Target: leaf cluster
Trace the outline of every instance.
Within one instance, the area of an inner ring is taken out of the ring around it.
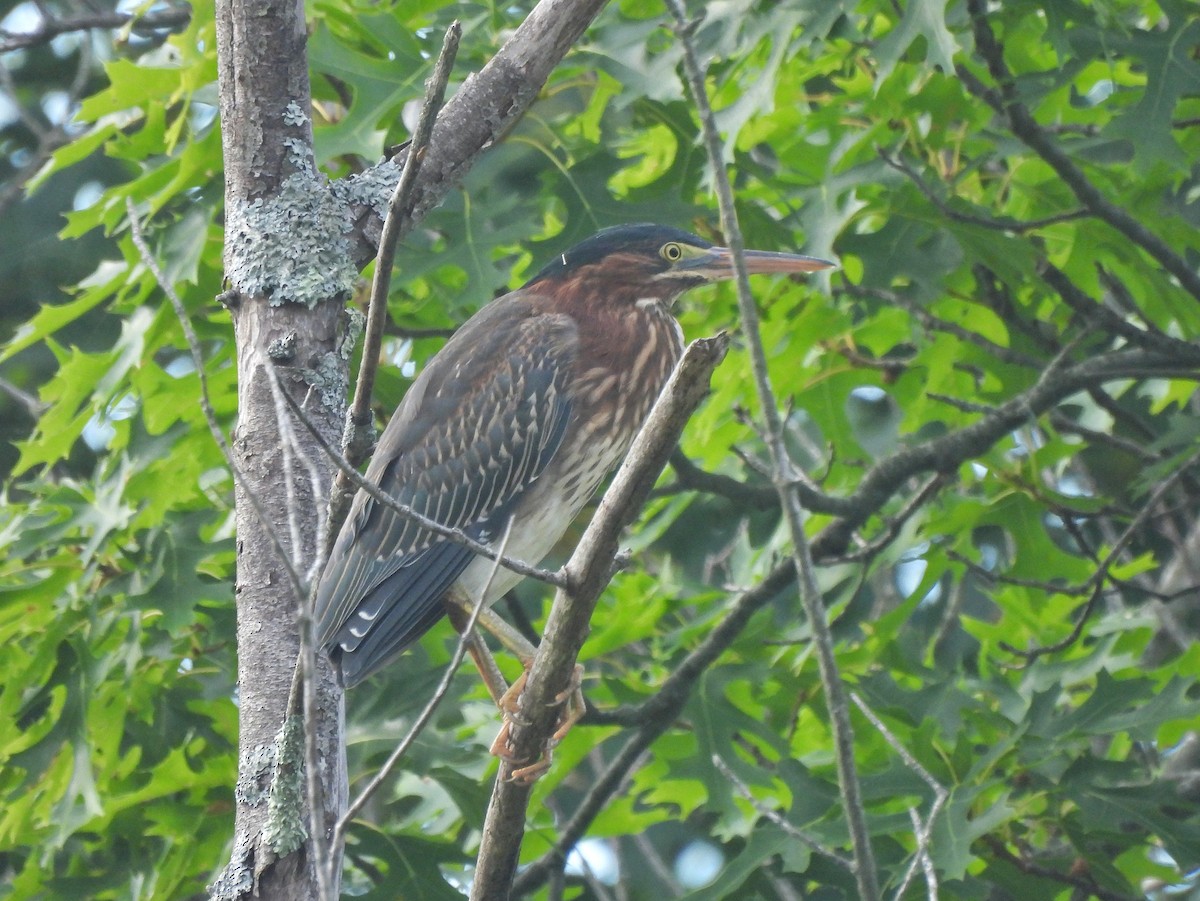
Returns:
[[[887,729],[854,711],[855,752],[884,891],[954,898],[1138,897],[1172,883],[1194,894],[1197,859],[1197,549],[1196,397],[1200,295],[1186,277],[1200,257],[1195,159],[1200,158],[1200,15],[1182,0],[1084,0],[771,2],[736,0],[693,10],[749,246],[836,257],[842,268],[830,278],[756,283],[775,391],[785,399],[789,449],[802,476],[810,536],[844,681]],[[203,424],[182,332],[128,237],[127,198],[154,224],[149,238],[200,333],[216,413],[234,424],[234,340],[221,305],[221,203],[212,6],[199,0],[181,31],[103,60],[102,83],[78,108],[73,132],[33,180],[34,200],[103,159],[105,186],[94,203],[68,214],[58,247],[103,235],[103,257],[63,300],[26,315],[0,350],[0,376],[38,401],[9,473],[0,536],[0,883],[15,897],[175,898],[199,895],[226,853],[236,768],[231,512],[234,486]],[[635,557],[602,599],[583,653],[590,715],[561,745],[534,798],[518,889],[542,898],[564,884],[569,897],[853,898],[829,720],[765,459],[748,359],[740,347],[730,289],[693,291],[678,312],[689,337],[734,327],[734,349],[628,543]],[[718,241],[696,115],[680,74],[681,51],[660,6],[628,0],[610,5],[522,121],[399,247],[377,403],[385,416],[448,330],[575,240],[611,223],[654,220],[688,227]],[[332,179],[362,170],[407,137],[443,28],[456,17],[465,29],[455,80],[481,67],[528,5],[310,2],[310,47],[317,160]],[[397,775],[349,832],[346,888],[368,897],[460,898],[479,842],[497,714],[466,672]],[[452,636],[437,629],[388,673],[350,698],[351,786],[375,772],[439,680]],[[534,634],[546,611],[542,586],[522,585],[501,611]],[[946,793],[922,843],[912,817],[929,817],[938,794],[913,761]],[[12,64],[29,92],[51,81]]]

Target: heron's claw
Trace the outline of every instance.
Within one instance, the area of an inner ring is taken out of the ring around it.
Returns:
[[[506,780],[524,785],[530,785],[543,775],[550,767],[553,748],[560,743],[572,727],[584,714],[586,707],[581,689],[583,669],[578,664],[574,670],[570,684],[550,702],[551,706],[565,706],[555,730],[548,739],[540,758],[532,763],[512,769]],[[503,714],[503,724],[491,746],[490,753],[512,766],[518,762],[514,759],[511,744],[511,728],[514,722],[520,725],[526,725],[519,716],[518,700],[527,682],[529,672],[527,667],[500,698],[498,704]]]

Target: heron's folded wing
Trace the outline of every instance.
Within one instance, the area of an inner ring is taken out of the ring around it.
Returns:
[[[527,301],[510,296],[492,304],[462,327],[414,383],[383,434],[366,476],[399,504],[485,543],[498,535],[517,500],[544,471],[561,444],[571,412],[568,391],[577,352],[575,324],[566,316],[541,312]],[[428,629],[442,614],[441,597],[471,561],[472,551],[413,522],[410,518],[360,491],[338,538],[318,590],[316,606],[317,634],[321,645],[340,652],[344,680],[350,685],[368,676]]]

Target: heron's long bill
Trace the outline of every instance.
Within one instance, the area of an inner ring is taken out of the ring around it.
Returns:
[[[748,274],[790,274],[815,272],[837,267],[836,263],[819,258],[798,254],[752,250],[745,250],[743,254]],[[686,270],[702,273],[713,279],[727,279],[734,277],[733,256],[729,248],[721,247],[712,247],[686,264]]]

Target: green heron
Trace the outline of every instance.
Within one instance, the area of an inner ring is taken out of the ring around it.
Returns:
[[[608,228],[561,254],[519,289],[491,302],[461,327],[412,384],[381,437],[365,476],[398,502],[485,544],[507,532],[506,556],[535,564],[548,554],[605,477],[623,457],[682,353],[682,330],[670,311],[672,302],[687,289],[734,276],[730,251],[679,229],[647,224]],[[325,568],[316,600],[317,635],[350,688],[380,669],[448,613],[461,629],[465,610],[494,602],[521,579],[461,545],[429,531],[359,491]],[[794,254],[746,251],[749,273],[802,273],[831,268],[831,262]],[[532,648],[495,615],[480,621],[527,661]]]

